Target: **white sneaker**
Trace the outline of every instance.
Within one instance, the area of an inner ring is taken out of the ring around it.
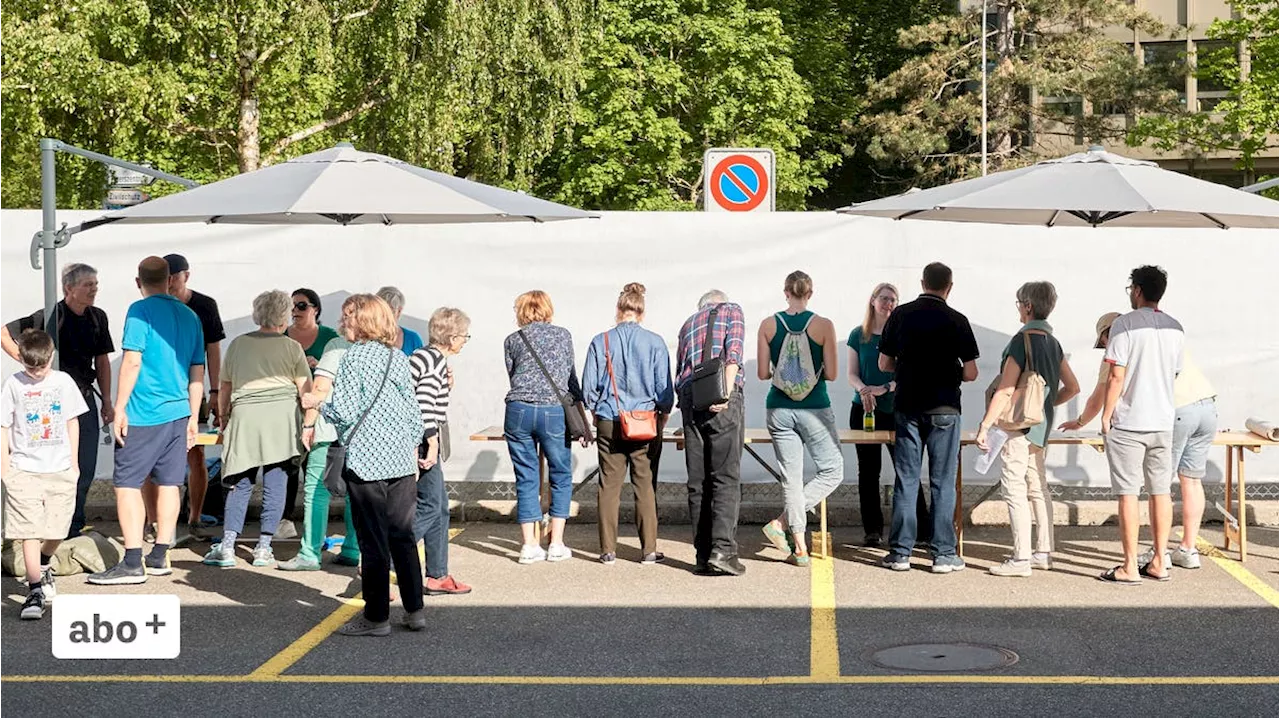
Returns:
[[[1030,577],[1032,574],[1032,567],[1030,559],[1021,561],[1010,559],[1000,564],[992,566],[988,569],[990,575],[1006,577]]]
[[[1154,548],[1150,547],[1139,554],[1137,562],[1140,567],[1150,563],[1154,558],[1155,553]],[[1166,568],[1170,566],[1172,560],[1170,551],[1166,549],[1164,557]]]
[[[1187,569],[1199,569],[1201,566],[1200,555],[1197,549],[1185,549],[1180,546],[1178,548],[1167,554],[1172,565]]]
[[[573,557],[571,551],[565,544],[553,544],[549,545],[549,549],[546,553],[546,560],[550,562],[555,562],[567,560]]]
[[[518,563],[523,564],[530,564],[547,560],[548,556],[547,552],[538,545],[523,545],[519,556]]]
[[[1031,560],[1031,568],[1037,570],[1052,570],[1053,566],[1053,562],[1051,554],[1047,553],[1033,553]]]

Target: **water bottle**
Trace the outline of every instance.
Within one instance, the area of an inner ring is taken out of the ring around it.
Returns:
[[[875,431],[875,419],[873,411],[865,411],[863,419],[863,430],[867,432]]]

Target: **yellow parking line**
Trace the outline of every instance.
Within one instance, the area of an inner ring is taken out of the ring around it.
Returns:
[[[310,683],[500,685],[684,686],[758,686],[803,684],[814,685],[993,684],[1018,685],[1165,685],[1179,686],[1200,685],[1280,685],[1280,676],[1096,676],[1062,675],[939,675],[932,674],[837,676],[827,678],[811,676],[739,677],[664,676],[456,676],[412,675],[271,675],[254,673],[246,676],[213,675],[17,675],[4,677],[5,682],[32,683]]]
[[[834,576],[834,562],[830,556],[811,557],[811,633],[810,676],[817,679],[832,679],[840,676],[840,663],[835,611],[836,607]]]
[[[1230,575],[1274,607],[1280,608],[1280,593],[1251,572],[1241,563],[1225,556],[1214,546],[1210,544],[1201,537],[1197,537],[1197,547],[1201,554],[1208,557]]]
[[[356,615],[365,605],[359,593],[354,598],[346,600],[319,624],[253,671],[249,677],[266,678],[276,678]]]

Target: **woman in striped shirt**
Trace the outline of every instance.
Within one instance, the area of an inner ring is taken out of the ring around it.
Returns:
[[[419,451],[419,471],[414,529],[415,541],[423,540],[426,558],[426,576],[424,586],[426,595],[466,594],[471,592],[470,587],[455,580],[448,572],[449,505],[441,464],[448,459],[450,446],[447,413],[452,376],[447,364],[448,357],[458,354],[469,339],[470,318],[459,309],[443,307],[436,310],[431,317],[429,327],[429,344],[413,352],[410,358],[411,377],[424,426],[423,442]]]

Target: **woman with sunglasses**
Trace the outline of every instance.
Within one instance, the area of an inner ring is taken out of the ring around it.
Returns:
[[[319,323],[322,306],[319,296],[315,291],[307,288],[299,288],[292,293],[292,324],[286,331],[286,335],[298,342],[302,347],[308,364],[314,375],[314,370],[322,355],[327,344],[339,335],[334,329]]]

